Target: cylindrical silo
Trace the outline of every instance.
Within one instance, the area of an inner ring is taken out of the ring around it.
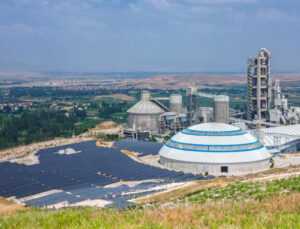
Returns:
[[[147,130],[154,131],[158,131],[159,129],[159,118],[160,116],[163,112],[163,110],[154,103],[150,101],[150,93],[147,91],[143,91],[141,94],[141,100],[132,107],[127,111],[127,123],[130,128],[135,129]]]
[[[145,90],[141,92],[141,100],[146,101],[150,100],[151,96],[149,91],[145,91]]]
[[[171,94],[170,97],[170,110],[171,112],[175,112],[179,114],[182,112],[182,95],[178,94]]]
[[[227,96],[221,95],[219,96],[214,97],[213,106],[213,112],[214,122],[223,123],[229,124],[229,97]]]

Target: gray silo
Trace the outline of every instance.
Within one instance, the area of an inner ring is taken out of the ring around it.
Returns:
[[[182,95],[178,94],[171,94],[170,97],[170,111],[173,112],[177,112],[175,113],[180,114],[182,111]]]
[[[135,129],[147,130],[154,131],[158,131],[159,129],[159,118],[163,111],[161,108],[152,102],[150,100],[151,97],[149,92],[147,91],[142,91],[141,96],[141,100],[132,107],[127,111],[127,123],[130,128]]]
[[[229,98],[228,96],[220,95],[219,96],[215,96],[213,102],[213,114],[214,122],[228,124],[229,122]]]

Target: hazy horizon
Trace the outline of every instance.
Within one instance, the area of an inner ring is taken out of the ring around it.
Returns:
[[[271,51],[271,67],[273,73],[300,73],[300,45],[296,37],[300,38],[300,2],[296,0],[279,1],[269,0],[137,0],[63,0],[1,0],[0,5],[0,69],[15,69],[24,71],[45,72],[87,72],[92,73],[99,72],[103,73],[158,72],[165,73],[242,74],[246,73],[246,64],[247,56],[257,55],[259,49],[265,47]]]

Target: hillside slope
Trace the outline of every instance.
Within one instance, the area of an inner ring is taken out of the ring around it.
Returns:
[[[209,188],[192,194],[185,198],[171,203],[156,205],[145,205],[140,207],[122,210],[106,209],[80,208],[67,209],[54,211],[30,208],[5,215],[0,218],[0,228],[192,228],[295,228],[299,228],[300,216],[300,176],[296,176],[285,179],[275,180],[271,181],[239,182],[222,187]]]

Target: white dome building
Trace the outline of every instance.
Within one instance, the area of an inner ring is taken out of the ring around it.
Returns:
[[[195,173],[203,173],[207,172],[212,175],[239,175],[268,170],[271,156],[267,150],[255,137],[239,128],[227,124],[219,123],[206,123],[204,124],[199,124],[185,129],[173,136],[160,150],[160,163],[163,165],[172,169]]]

